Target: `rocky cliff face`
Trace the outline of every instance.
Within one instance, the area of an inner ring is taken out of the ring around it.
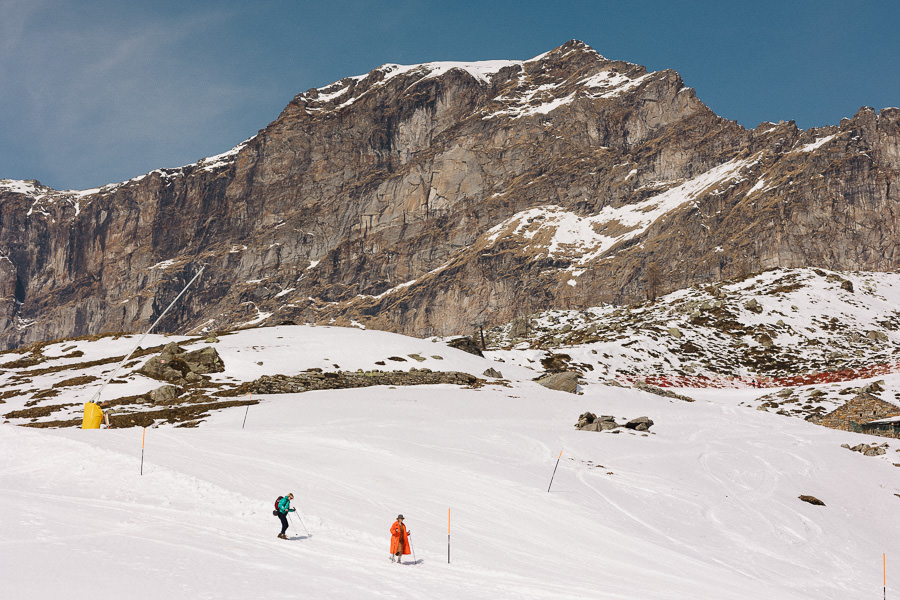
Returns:
[[[56,192],[33,182],[0,181],[0,345],[7,347],[50,338],[147,327],[203,263],[209,265],[196,286],[160,325],[160,331],[193,331],[289,321],[350,322],[417,335],[458,333],[549,307],[574,308],[608,302],[626,303],[694,284],[776,267],[816,266],[837,269],[893,270],[900,260],[896,244],[898,191],[891,183],[900,169],[900,109],[864,110],[832,127],[801,131],[792,123],[762,124],[751,132],[712,113],[673,71],[648,72],[638,65],[606,59],[575,40],[532,60],[388,66],[298,95],[274,122],[231,152],[178,169],[158,170],[127,182],[85,192]]]

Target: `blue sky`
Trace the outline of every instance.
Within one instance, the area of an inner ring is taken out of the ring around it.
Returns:
[[[58,189],[84,189],[130,178],[160,167],[176,167],[229,149],[270,123],[295,94],[390,62],[408,64],[440,60],[527,59],[576,38],[584,41],[606,57],[643,64],[651,70],[673,68],[716,113],[752,128],[763,121],[794,120],[803,128],[837,123],[863,106],[900,106],[900,3],[892,0],[843,2],[825,0],[772,2],[596,0],[500,1],[331,0],[327,2],[199,0],[0,0],[0,178],[35,179]]]

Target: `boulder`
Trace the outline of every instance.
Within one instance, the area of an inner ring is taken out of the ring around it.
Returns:
[[[570,371],[554,373],[541,377],[536,380],[539,384],[549,389],[567,392],[573,394],[577,392],[578,385],[579,373]]]
[[[601,415],[595,422],[598,431],[611,430],[621,426],[617,423],[616,423],[613,416],[605,415]]]
[[[587,426],[594,423],[597,417],[594,413],[588,412],[580,414],[575,427],[579,429],[583,429]]]
[[[859,389],[859,394],[863,394],[867,395],[876,396],[881,392],[883,392],[885,388],[884,389],[885,381],[883,380],[877,380],[879,381],[872,382],[864,386]]]
[[[744,308],[751,312],[758,314],[762,313],[763,308],[759,302],[755,298],[750,300],[744,304]]]
[[[174,343],[165,346],[158,356],[151,357],[137,372],[152,378],[164,381],[181,384],[200,381],[203,374],[225,371],[224,365],[215,348],[210,346],[189,353]]]
[[[578,421],[575,425],[575,428],[586,431],[602,431],[611,430],[620,427],[615,421],[613,416],[608,415],[596,416],[594,413],[586,412],[579,416]]]
[[[809,495],[799,495],[799,499],[805,502],[815,505],[821,506],[825,506],[824,502],[813,496]]]
[[[482,374],[487,377],[499,379],[503,377],[502,373],[493,368],[487,368]]]
[[[172,404],[177,398],[179,394],[179,389],[171,385],[165,385],[150,391],[150,399],[155,404]]]
[[[218,373],[224,371],[224,365],[215,348],[210,346],[194,351],[182,354],[178,357],[188,365],[189,371],[198,374]]]
[[[171,363],[175,356],[186,353],[177,344],[172,343],[165,346],[161,352],[156,356],[152,357],[140,368],[138,372],[155,379],[168,380],[166,369],[171,369]]]
[[[760,344],[765,347],[773,347],[774,343],[771,337],[766,333],[761,333],[754,339]]]
[[[852,451],[861,453],[865,456],[878,456],[886,454],[886,448],[890,446],[887,443],[879,445],[870,445],[862,443],[851,447],[847,444],[843,444],[840,446]]]
[[[651,393],[662,396],[676,399],[687,402],[694,402],[694,398],[679,394],[670,390],[649,384],[643,381],[638,381],[634,383],[633,387]]]
[[[633,429],[637,431],[648,431],[654,423],[651,419],[645,416],[640,417],[636,418],[629,421],[624,426],[629,429]]]
[[[472,337],[461,337],[449,341],[447,345],[449,346],[480,357],[484,356],[477,342]]]

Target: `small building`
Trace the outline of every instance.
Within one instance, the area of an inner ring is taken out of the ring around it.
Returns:
[[[868,422],[861,425],[861,432],[869,434],[900,439],[900,416]]]
[[[861,393],[854,397],[837,409],[821,417],[810,419],[813,423],[840,430],[890,437],[900,437],[900,419],[893,419],[900,416],[900,406],[880,399],[868,393]]]

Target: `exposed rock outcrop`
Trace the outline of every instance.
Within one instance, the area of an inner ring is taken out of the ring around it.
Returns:
[[[578,420],[575,426],[578,430],[593,431],[601,431],[612,430],[623,426],[618,424],[613,416],[603,415],[599,417],[593,413],[589,412],[585,412],[579,416]],[[628,421],[624,426],[627,429],[643,432],[647,432],[654,423],[649,417],[643,416]]]
[[[866,456],[878,456],[886,454],[886,449],[890,447],[887,443],[879,444],[881,445],[871,444],[872,445],[862,443],[851,447],[849,444],[843,444],[840,446],[852,451],[861,453]]]
[[[358,388],[382,385],[397,386],[427,385],[434,384],[451,384],[465,386],[481,386],[485,381],[466,373],[456,372],[434,372],[426,369],[405,371],[325,372],[312,370],[293,376],[276,375],[272,376],[264,376],[223,395],[235,396],[250,392],[258,394],[297,393],[315,390]]]
[[[642,381],[638,381],[634,383],[634,387],[641,390],[661,396],[675,399],[687,402],[694,402],[694,399],[688,396],[675,392],[671,390],[648,384]]]
[[[549,389],[571,393],[577,393],[578,389],[578,382],[580,378],[580,374],[576,372],[568,371],[552,373],[538,378],[534,381]]]
[[[209,265],[202,277],[159,326],[159,332],[224,329],[268,322],[350,322],[417,335],[453,335],[547,309],[634,302],[676,289],[775,267],[816,266],[840,269],[892,270],[900,266],[897,176],[900,172],[900,109],[863,110],[838,125],[801,132],[792,121],[746,129],[711,112],[673,71],[648,72],[641,66],[605,58],[574,40],[535,59],[502,64],[387,66],[297,95],[276,120],[230,153],[177,169],[160,169],[126,182],[86,192],[58,192],[34,182],[0,182],[0,347],[91,333],[141,330],[153,321],[203,263]],[[582,231],[574,241],[565,232]]]
[[[587,412],[580,415],[575,427],[580,430],[591,431],[602,431],[611,430],[621,426],[615,422],[614,416],[604,415],[598,416],[593,413]]]
[[[626,423],[625,427],[629,429],[633,429],[637,431],[648,431],[654,423],[649,417],[643,416],[631,420]]]
[[[825,506],[825,503],[819,499],[813,496],[809,495],[800,495],[799,498],[800,500],[814,505],[821,506]]]
[[[153,390],[149,394],[150,399],[153,404],[160,404],[165,405],[174,403],[180,394],[180,390],[176,387],[171,385],[165,385]]]
[[[483,354],[481,349],[475,340],[470,337],[461,337],[449,341],[446,345],[483,358]]]
[[[140,373],[152,378],[170,382],[180,385],[199,382],[205,374],[220,372],[225,370],[223,362],[215,349],[211,346],[189,352],[181,348],[175,343],[167,344],[160,354],[151,358],[139,369]]]

